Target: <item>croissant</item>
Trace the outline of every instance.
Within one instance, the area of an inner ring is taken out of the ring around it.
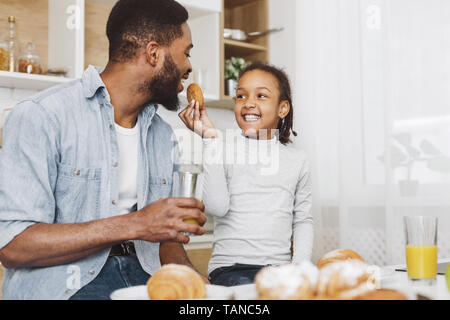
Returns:
[[[318,272],[316,267],[310,263],[309,264],[303,263],[300,265],[292,263],[278,266],[269,266],[262,269],[258,272],[255,278],[255,283],[258,294],[258,299],[265,300],[303,300],[312,299],[314,295],[314,288],[317,275]]]
[[[190,299],[202,299],[206,297],[206,287],[200,275],[195,271],[187,266],[174,264],[168,264],[163,266],[151,276],[147,283],[147,289],[150,300],[167,300]]]
[[[320,269],[327,264],[338,261],[350,259],[355,259],[364,262],[364,259],[357,253],[356,252],[349,249],[338,249],[327,253],[319,259],[317,263],[317,267]]]
[[[327,264],[320,269],[319,276],[317,281],[316,292],[318,299],[333,299],[348,300],[364,294],[375,289],[375,280],[367,264],[355,259],[349,259]]]

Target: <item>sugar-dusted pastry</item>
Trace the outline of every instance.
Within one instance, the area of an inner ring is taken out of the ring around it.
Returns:
[[[151,276],[147,283],[147,289],[150,300],[167,300],[190,299],[201,299],[206,297],[206,287],[200,275],[194,270],[184,265],[168,264],[163,266]]]
[[[189,103],[193,100],[198,101],[199,103],[199,108],[200,110],[204,108],[204,97],[201,89],[200,86],[194,83],[192,83],[187,89],[187,99]]]
[[[303,300],[312,299],[314,296],[314,288],[317,280],[318,270],[314,265],[309,262],[304,262],[300,264],[291,263],[278,266],[269,266],[264,268],[259,271],[255,278],[255,283],[258,294],[258,299],[267,300]]]
[[[316,289],[317,299],[341,299],[345,300],[352,299],[375,289],[375,279],[367,264],[356,259],[346,259],[348,260],[337,261],[325,265],[320,269]]]
[[[338,261],[350,259],[355,259],[364,262],[363,258],[357,253],[355,251],[348,249],[336,249],[338,250],[334,250],[327,253],[319,259],[317,263],[317,267],[320,269],[321,268],[325,265],[333,262]]]

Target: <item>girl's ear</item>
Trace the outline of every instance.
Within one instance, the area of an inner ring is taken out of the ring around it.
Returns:
[[[286,100],[284,100],[280,102],[278,115],[280,118],[284,118],[286,117],[290,110],[290,103]]]
[[[145,55],[146,53],[146,58],[148,62],[152,67],[156,67],[160,58],[161,51],[161,47],[160,46],[157,42],[153,41],[150,41],[147,45]]]

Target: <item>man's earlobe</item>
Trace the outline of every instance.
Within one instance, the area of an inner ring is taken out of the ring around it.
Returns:
[[[160,47],[158,43],[153,41],[152,41],[148,43],[146,47],[146,57],[149,64],[154,67],[158,64],[158,62],[160,55]]]

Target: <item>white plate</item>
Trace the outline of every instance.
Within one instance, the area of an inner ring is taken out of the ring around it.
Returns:
[[[231,288],[223,286],[215,285],[208,285],[207,283],[206,288],[206,299],[221,300],[230,300],[233,296],[233,291]]]
[[[382,290],[383,289],[389,289],[396,290],[402,293],[406,296],[408,300],[417,300],[417,292],[411,288],[410,287],[391,285],[387,285],[389,286],[383,286]]]
[[[230,287],[233,291],[235,300],[251,300],[255,299],[258,295],[255,284],[248,284],[246,285],[242,285]]]
[[[112,300],[149,300],[146,284],[141,286],[136,286],[115,290],[110,296]]]
[[[385,280],[394,277],[396,274],[395,268],[389,267],[381,267],[380,270],[380,276],[381,280]]]
[[[256,299],[258,295],[257,292],[256,287],[253,283],[248,285],[244,285],[231,287],[234,292],[234,296],[235,300],[252,300]],[[402,293],[406,296],[408,300],[417,300],[417,292],[409,287],[395,286],[388,286],[384,289],[393,289],[398,291]]]
[[[141,286],[137,286],[120,289],[113,292],[110,296],[112,300],[149,300],[146,284]],[[221,300],[228,300],[232,298],[233,294],[233,290],[224,286],[210,285],[206,284],[206,299]]]

